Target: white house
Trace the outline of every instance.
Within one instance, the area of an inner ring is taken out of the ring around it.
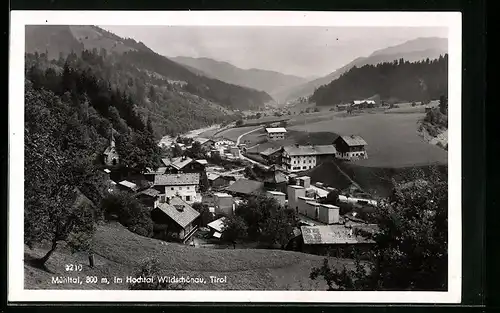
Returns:
[[[298,172],[307,170],[313,168],[324,158],[333,158],[336,153],[336,148],[332,145],[303,146],[296,145],[294,146],[288,146],[283,148],[282,157],[282,165],[286,171],[291,172]]]
[[[275,128],[266,128],[266,130],[267,136],[269,140],[284,140],[285,138],[286,129],[282,127],[277,127]]]
[[[154,188],[160,191],[160,202],[166,202],[167,200],[177,196],[189,204],[196,202],[201,202],[202,197],[199,191],[200,173],[180,173],[178,174],[170,174],[156,175],[154,179]]]

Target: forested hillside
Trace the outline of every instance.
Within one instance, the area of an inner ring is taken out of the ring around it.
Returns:
[[[448,81],[448,55],[446,54],[434,60],[425,59],[425,61],[413,62],[406,61],[402,59],[391,62],[387,62],[374,65],[367,65],[360,67],[355,67],[342,75],[337,79],[326,85],[319,87],[309,99],[319,105],[328,105],[337,104],[354,100],[365,99],[378,94],[382,100],[387,99],[395,99],[399,101],[424,101],[432,99],[436,99],[443,95],[447,95]]]
[[[45,56],[45,62],[61,68],[69,54],[76,68],[91,68],[96,77],[109,82],[112,88],[128,92],[143,116],[151,116],[153,127],[156,135],[175,134],[217,123],[226,122],[238,118],[234,116],[226,116],[236,109],[258,108],[272,99],[267,93],[227,83],[191,72],[186,68],[154,52],[142,43],[129,38],[124,39],[98,27],[97,26],[26,26],[26,52]]]

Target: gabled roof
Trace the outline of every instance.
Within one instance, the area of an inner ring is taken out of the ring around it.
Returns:
[[[222,229],[224,228],[224,223],[226,219],[225,217],[222,217],[218,219],[211,222],[206,225],[210,228],[211,228],[220,233],[222,233]]]
[[[250,195],[257,192],[262,189],[263,189],[264,185],[264,183],[257,181],[244,179],[240,179],[236,181],[233,184],[226,188],[226,192],[231,192],[238,193],[246,195]]]
[[[218,178],[219,176],[220,178],[220,175],[213,173],[207,173],[207,176],[208,180],[214,180]]]
[[[282,127],[276,127],[272,128],[266,128],[266,132],[269,133],[285,133],[286,131],[286,129]]]
[[[213,143],[213,140],[208,138],[198,137],[193,140],[197,142],[198,142],[202,145],[206,143],[212,141]]]
[[[149,188],[147,189],[142,191],[137,194],[140,195],[144,195],[152,197],[156,197],[160,195],[160,191],[157,190],[153,188]]]
[[[208,163],[208,161],[204,159],[199,159],[194,161],[196,161],[196,162],[203,165],[207,165]]]
[[[187,203],[178,197],[173,197],[175,198],[170,199],[170,203],[160,203],[157,208],[168,216],[180,226],[184,228],[195,220],[200,214],[199,212],[194,209]]]
[[[323,155],[336,154],[336,150],[334,145],[316,145],[314,146],[290,146],[284,147],[284,151],[290,155],[293,156],[302,156]]]
[[[281,149],[281,147],[277,148],[268,148],[261,152],[260,153],[260,154],[265,156],[269,156],[275,153],[280,151]]]
[[[195,185],[199,184],[200,177],[199,173],[181,173],[177,174],[170,174],[156,175],[154,179],[154,185],[159,186],[163,186],[186,185]]]
[[[338,141],[340,139],[344,141],[348,146],[364,146],[368,144],[366,142],[361,136],[357,135],[353,135],[349,136],[340,136],[334,141]]]
[[[120,181],[118,184],[122,186],[126,187],[130,189],[135,190],[138,188],[136,184],[128,181],[126,180],[122,180],[124,181]]]
[[[178,157],[171,160],[167,158],[162,159],[162,161],[165,165],[166,166],[171,166],[178,170],[181,169],[192,162],[194,160],[188,157]]]
[[[361,243],[372,242],[360,236],[356,236],[352,230],[348,228],[343,225],[326,225],[324,226],[302,226],[301,228],[303,239],[305,244],[356,244]]]

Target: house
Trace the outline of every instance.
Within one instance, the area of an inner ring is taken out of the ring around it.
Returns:
[[[268,196],[273,198],[277,200],[277,201],[281,206],[285,206],[285,202],[286,194],[282,192],[276,191],[267,191]]]
[[[214,193],[214,202],[215,214],[221,214],[227,216],[232,216],[234,213],[235,205],[233,197],[229,194],[225,193]]]
[[[235,145],[235,142],[229,139],[225,138],[218,138],[214,140],[214,145],[215,149],[219,150],[221,148],[225,146],[230,146]]]
[[[211,231],[212,236],[219,239],[223,236],[222,235],[225,223],[224,225],[225,220],[226,222],[226,217],[222,217],[218,219],[211,222],[207,224],[207,226]]]
[[[194,141],[200,143],[200,145],[203,149],[208,151],[214,148],[215,144],[214,140],[207,138],[198,137],[194,139]]]
[[[190,158],[185,156],[174,158],[166,158],[162,159],[162,163],[164,164],[166,168],[165,172],[170,174],[185,173],[203,173],[205,170],[206,161],[198,160],[196,161]]]
[[[288,179],[284,172],[279,168],[275,166],[271,166],[267,172],[267,176],[264,180],[264,187],[269,190],[276,190],[281,192],[285,192],[287,191],[287,187]]]
[[[145,179],[151,182],[154,182],[154,177],[157,175],[162,175],[166,173],[167,167],[160,167],[155,170],[149,170],[149,171],[144,173],[144,177],[147,178]]]
[[[253,195],[255,195],[264,190],[264,183],[262,182],[251,180],[244,179],[240,179],[235,182],[225,189],[228,193],[232,194],[235,196],[247,197]]]
[[[296,185],[288,185],[287,189],[288,201],[288,208],[295,210],[298,214],[298,198],[301,197],[305,197],[305,193],[306,189],[304,187]]]
[[[137,184],[131,182],[126,180],[122,180],[124,181],[120,181],[117,185],[119,189],[124,191],[135,192],[139,189],[137,185]]]
[[[334,145],[326,145],[306,146],[302,146],[296,145],[294,146],[287,146],[283,148],[281,163],[284,168],[289,172],[295,172],[304,171],[310,169],[314,167],[321,162],[326,159],[333,158],[336,154],[336,149]]]
[[[352,102],[352,106],[358,108],[362,109],[368,107],[374,107],[376,103],[374,100],[355,100],[353,101]]]
[[[339,136],[334,142],[335,147],[337,151],[335,156],[340,159],[347,160],[351,160],[364,159],[368,158],[367,154],[365,150],[365,146],[367,145],[366,141],[361,137],[357,135],[353,135],[349,136]]]
[[[236,180],[234,177],[230,176],[225,176],[221,174],[211,173],[207,173],[208,183],[209,181],[209,186],[212,188],[219,188],[229,186],[232,182]]]
[[[136,194],[136,198],[140,201],[147,207],[151,209],[153,209],[157,207],[160,202],[159,200],[160,196],[160,192],[156,189],[152,188],[148,188]]]
[[[117,151],[113,133],[114,131],[115,130],[111,129],[111,134],[110,143],[108,147],[105,150],[103,154],[104,159],[104,163],[108,166],[115,166],[119,164],[119,156]]]
[[[235,158],[239,158],[240,156],[240,149],[236,146],[231,146],[229,149],[231,155]]]
[[[154,237],[163,240],[168,239],[178,240],[184,242],[188,240],[193,234],[197,228],[193,222],[200,216],[199,212],[192,208],[189,204],[178,197],[173,197],[165,202],[159,203],[157,207],[152,210],[151,215],[154,225]]]
[[[284,140],[285,138],[286,129],[282,127],[278,127],[274,128],[266,128],[267,138],[270,140]]]
[[[154,188],[160,191],[160,202],[165,202],[174,197],[178,197],[190,204],[201,201],[201,196],[198,191],[199,191],[200,175],[197,173],[180,173],[178,174],[164,174],[155,176],[154,184]]]
[[[260,156],[265,160],[266,160],[268,164],[279,164],[281,163],[281,159],[282,147],[276,148],[272,148],[272,147],[260,152]]]
[[[336,225],[301,226],[301,230],[303,243],[301,251],[314,254],[325,255],[329,252],[332,257],[351,257],[354,248],[362,251],[366,251],[372,248],[375,242],[369,239],[353,229],[341,224]]]

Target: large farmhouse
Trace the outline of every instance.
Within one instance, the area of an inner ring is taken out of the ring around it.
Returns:
[[[162,162],[165,166],[165,172],[170,174],[185,173],[200,173],[204,172],[205,168],[205,162],[199,162],[202,160],[194,160],[185,156],[174,158],[168,158],[162,159]]]
[[[160,202],[165,202],[174,197],[178,197],[190,204],[197,202],[201,202],[201,196],[198,191],[199,190],[200,176],[198,173],[181,173],[177,174],[170,174],[156,175],[154,181],[154,188],[160,191]]]
[[[367,154],[365,150],[365,146],[367,145],[366,141],[361,137],[357,135],[353,135],[349,136],[339,136],[334,142],[335,147],[337,151],[335,156],[340,159],[349,160],[364,159],[368,158]]]
[[[332,145],[301,146],[296,145],[294,146],[288,146],[283,148],[282,159],[281,165],[289,172],[298,172],[307,170],[312,168],[316,166],[321,161],[324,159],[333,158],[336,153],[336,148]]]
[[[278,127],[276,128],[266,128],[266,130],[267,136],[269,140],[284,140],[285,138],[286,129],[282,127]]]

